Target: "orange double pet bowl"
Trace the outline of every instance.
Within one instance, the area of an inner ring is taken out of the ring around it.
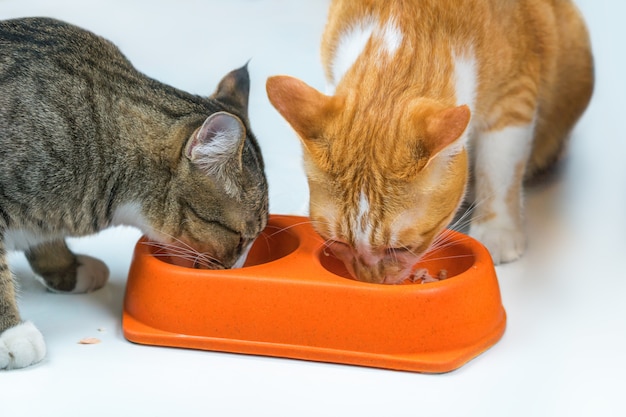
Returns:
[[[418,264],[435,275],[441,270],[447,270],[447,280],[424,284],[381,285],[359,282],[351,279],[340,261],[324,253],[323,241],[314,231],[306,217],[272,215],[267,228],[256,241],[243,268],[227,270],[200,270],[176,266],[155,255],[156,250],[142,238],[136,246],[127,284],[123,315],[124,336],[135,343],[291,358],[421,372],[439,373],[454,370],[486,350],[498,341],[504,332],[506,320],[494,267],[488,252],[480,243],[460,233],[450,232],[446,243]]]

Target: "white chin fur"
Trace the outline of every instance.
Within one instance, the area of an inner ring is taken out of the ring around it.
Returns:
[[[232,267],[233,268],[240,268],[244,265],[250,250],[253,244],[253,242],[251,242],[242,252],[242,253],[239,258]]]

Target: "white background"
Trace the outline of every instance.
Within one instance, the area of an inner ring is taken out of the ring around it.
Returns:
[[[103,416],[116,415],[177,416],[214,415],[295,416],[609,416],[626,415],[626,274],[621,262],[626,259],[625,217],[626,199],[625,74],[626,2],[578,0],[590,27],[597,67],[596,90],[590,108],[574,132],[567,157],[557,178],[528,191],[527,220],[530,235],[528,252],[522,261],[496,268],[509,321],[505,335],[493,348],[458,370],[444,375],[427,375],[303,361],[134,345],[123,338],[120,321],[127,270],[138,231],[118,227],[94,237],[70,241],[76,251],[96,255],[107,262],[113,275],[107,287],[88,295],[61,295],[46,293],[33,277],[21,254],[11,255],[12,266],[21,284],[20,304],[23,317],[35,322],[47,338],[48,354],[42,364],[23,370],[0,372],[0,416]],[[269,104],[264,87],[266,76],[283,73],[296,76],[322,90],[324,86],[319,56],[319,42],[326,15],[327,1],[248,0],[104,1],[68,0],[0,0],[0,18],[40,15],[60,18],[93,30],[115,42],[140,70],[159,80],[197,94],[210,94],[222,76],[252,58],[249,68],[252,76],[250,117],[266,158],[272,213],[305,214],[308,195],[297,138]],[[101,338],[100,345],[78,345],[77,341],[88,336]]]

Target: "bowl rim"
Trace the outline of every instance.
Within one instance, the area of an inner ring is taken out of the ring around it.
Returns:
[[[454,232],[450,235],[457,239],[463,239],[472,250],[474,261],[470,267],[462,273],[445,280],[426,284],[402,285],[386,285],[361,282],[328,272],[322,265],[316,265],[314,271],[327,271],[326,277],[318,277],[313,273],[306,277],[293,277],[293,269],[305,256],[308,260],[318,250],[321,238],[303,238],[295,250],[283,257],[270,262],[234,270],[213,271],[192,269],[170,264],[153,256],[145,256],[149,248],[141,243],[144,236],[137,242],[127,284],[122,321],[124,335],[130,341],[142,344],[196,349],[319,361],[417,372],[442,373],[456,369],[494,345],[503,335],[506,325],[506,313],[502,304],[495,269],[489,253],[480,243],[458,232]],[[156,325],[145,318],[145,312],[138,312],[138,299],[147,295],[135,289],[136,284],[146,280],[147,275],[157,281],[165,276],[170,283],[176,283],[182,276],[200,282],[207,283],[206,277],[218,288],[234,288],[238,285],[254,290],[255,286],[267,286],[280,290],[295,285],[304,297],[311,288],[332,298],[336,294],[347,294],[351,297],[370,297],[374,300],[384,299],[394,303],[409,303],[422,298],[437,299],[447,291],[458,291],[478,285],[488,286],[495,299],[489,301],[489,307],[493,314],[488,326],[469,343],[459,347],[453,343],[438,351],[430,349],[412,351],[382,352],[376,348],[368,349],[340,348],[294,342],[258,340],[248,337],[192,334]],[[272,215],[271,220],[275,222],[301,222],[305,217],[285,215]],[[297,225],[288,230],[292,233],[310,236],[311,226],[305,224],[302,231]]]

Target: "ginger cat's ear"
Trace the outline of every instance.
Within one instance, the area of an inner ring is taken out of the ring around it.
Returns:
[[[452,155],[459,152],[465,144],[460,140],[468,127],[471,115],[468,105],[462,105],[457,107],[444,109],[431,115],[426,118],[425,145],[430,155],[429,160],[433,158],[444,151]]]
[[[312,139],[316,139],[321,133],[325,123],[334,111],[336,102],[334,97],[326,96],[302,81],[288,76],[274,76],[267,79],[266,86],[267,95],[272,104],[305,142]]]

